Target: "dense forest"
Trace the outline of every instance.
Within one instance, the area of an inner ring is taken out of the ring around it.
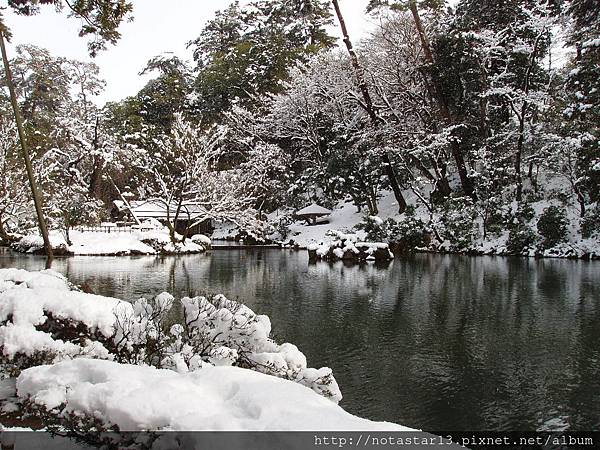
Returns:
[[[93,99],[105,86],[94,64],[64,59],[32,45],[20,46],[10,62],[36,177],[43,193],[43,206],[51,228],[64,230],[105,220],[115,199],[160,199],[170,205],[202,204],[209,219],[235,224],[239,230],[281,241],[293,239],[289,232],[294,211],[314,201],[329,208],[350,204],[365,217],[359,225],[374,241],[401,242],[404,248],[424,247],[467,252],[486,242],[500,242],[509,254],[531,253],[584,242],[597,242],[600,229],[600,7],[597,0],[462,0],[450,5],[441,0],[371,1],[367,12],[379,24],[369,37],[358,42],[347,33],[337,0],[258,0],[242,6],[236,1],[209,21],[188,46],[194,54],[191,63],[170,55],[155,56],[141,72],[154,76],[138,93],[119,102],[98,106]],[[1,89],[0,100],[0,238],[8,242],[36,227],[29,186],[22,165],[8,90]],[[394,212],[382,211],[381,199],[393,196]],[[342,44],[332,36],[333,27],[341,27],[346,37]],[[105,41],[96,41],[91,51],[101,50]]]

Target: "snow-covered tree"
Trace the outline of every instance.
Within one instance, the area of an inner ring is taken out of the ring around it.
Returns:
[[[218,160],[218,145],[222,132],[218,129],[205,132],[186,121],[181,115],[176,114],[171,132],[156,140],[156,150],[148,151],[140,168],[145,179],[139,189],[143,199],[162,204],[167,214],[167,224],[173,244],[186,239],[189,229],[208,219],[231,222],[244,229],[259,230],[260,226],[253,204],[255,199],[247,193],[245,174],[232,170],[219,170],[216,164]],[[176,231],[178,221],[186,221],[186,226],[180,239]]]
[[[321,49],[332,46],[334,41],[327,31],[331,16],[326,0],[256,0],[242,7],[237,0],[223,11],[217,13],[215,18],[207,24],[198,38],[189,44],[193,49],[198,72],[195,88],[198,99],[198,110],[211,122],[217,120],[234,105],[254,106],[261,94],[282,92],[289,70],[298,62],[302,62]]]
[[[29,189],[22,166],[18,158],[17,147],[17,133],[13,124],[4,120],[0,120],[0,240],[5,241],[11,241],[13,237],[12,233],[20,231],[20,227],[31,212],[29,196]]]

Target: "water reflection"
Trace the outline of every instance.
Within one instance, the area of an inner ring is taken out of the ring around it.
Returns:
[[[343,406],[350,412],[379,420],[389,420],[428,430],[531,430],[557,423],[573,430],[597,429],[600,425],[600,283],[600,262],[509,258],[420,255],[383,267],[320,263],[309,265],[307,254],[274,250],[242,250],[181,257],[93,258],[56,259],[52,266],[77,283],[85,283],[96,292],[130,300],[167,290],[182,295],[216,291],[244,301],[256,311],[270,315],[277,339],[295,342],[305,353],[312,366],[331,365],[345,395]],[[0,265],[36,269],[43,268],[44,258],[16,256],[6,253],[0,256]]]

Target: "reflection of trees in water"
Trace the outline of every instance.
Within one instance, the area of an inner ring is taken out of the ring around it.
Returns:
[[[404,318],[398,330],[410,344],[408,348],[409,361],[400,372],[407,375],[402,384],[418,387],[410,393],[424,401],[412,402],[417,407],[416,416],[427,416],[427,408],[433,408],[447,418],[452,418],[453,423],[432,423],[434,427],[470,425],[474,427],[504,429],[537,428],[537,419],[548,420],[553,408],[562,407],[574,414],[578,411],[566,393],[574,383],[565,368],[574,366],[574,357],[585,348],[598,350],[598,327],[600,320],[595,311],[577,314],[578,295],[587,306],[596,293],[590,282],[600,271],[600,267],[581,262],[492,258],[422,257],[426,261],[400,265],[402,283],[398,283],[396,314]],[[588,329],[591,339],[581,340],[583,317],[597,326]],[[598,375],[597,366],[590,371],[588,366],[585,373],[576,374],[576,378]],[[388,292],[384,297],[391,298],[392,292]],[[586,392],[592,384],[587,382]],[[403,333],[407,326],[410,333]]]

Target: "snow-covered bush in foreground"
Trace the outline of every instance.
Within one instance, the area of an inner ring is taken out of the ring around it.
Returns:
[[[173,297],[165,292],[150,301],[141,299],[132,304],[116,299],[80,292],[61,275],[52,271],[31,272],[15,269],[0,269],[0,359],[2,378],[17,377],[17,397],[8,408],[40,418],[46,423],[56,423],[76,431],[99,426],[108,429],[112,426],[141,429],[157,427],[179,429],[221,429],[225,424],[232,429],[286,428],[283,423],[291,413],[286,412],[281,420],[274,413],[266,418],[261,415],[259,397],[267,392],[285,392],[306,397],[307,403],[321,406],[338,403],[342,396],[330,368],[313,369],[307,367],[305,356],[292,344],[278,344],[270,339],[271,323],[267,316],[256,315],[250,308],[221,296],[185,298],[177,305]],[[163,379],[166,387],[182,384],[190,388],[187,408],[193,406],[209,412],[207,405],[236,408],[252,409],[262,418],[253,422],[229,422],[229,416],[206,421],[182,415],[175,420],[168,411],[178,410],[179,406],[168,403],[175,393],[181,398],[186,398],[184,387],[162,391],[155,386]],[[151,400],[157,404],[164,400],[164,412],[146,420],[146,408],[136,406],[136,401],[152,392],[157,394]],[[109,392],[123,392],[130,403],[123,403],[117,413],[109,409],[119,407],[116,395],[114,405],[104,404],[104,412],[97,403]],[[361,425],[341,410],[327,406],[325,410],[335,411],[332,416],[346,418],[328,423],[334,426],[345,424],[350,428]],[[276,405],[284,410],[284,403],[295,410],[297,406],[285,394]],[[294,394],[298,388],[289,385],[302,385],[321,395]],[[305,413],[297,412],[303,416],[303,426],[312,426]],[[227,403],[242,391],[240,403]],[[287,425],[292,428],[301,426],[300,419]],[[203,397],[193,401],[193,396],[200,389]],[[183,320],[177,323],[178,306]],[[8,407],[1,398],[0,409]],[[80,404],[81,398],[91,403]],[[254,391],[255,385],[264,387]]]
[[[308,246],[309,258],[313,260],[319,259],[333,261],[340,260],[363,261],[387,261],[393,259],[394,255],[390,252],[388,243],[359,242],[359,237],[355,234],[348,234],[335,230],[330,230],[325,234],[333,239],[329,242],[323,242],[319,244],[313,244]]]
[[[161,368],[169,368],[182,373],[199,369],[208,365],[222,366],[234,365],[298,382],[329,398],[337,403],[341,398],[340,390],[329,368],[314,369],[308,368],[305,356],[292,344],[287,343],[280,345],[270,339],[271,325],[268,316],[256,315],[249,307],[221,296],[185,298],[181,299],[183,319],[181,324],[173,320],[174,299],[170,294],[164,293],[151,300],[141,299],[135,302],[132,309],[120,308],[115,317],[115,332],[108,346],[116,356],[117,361],[135,364],[146,364]]]

